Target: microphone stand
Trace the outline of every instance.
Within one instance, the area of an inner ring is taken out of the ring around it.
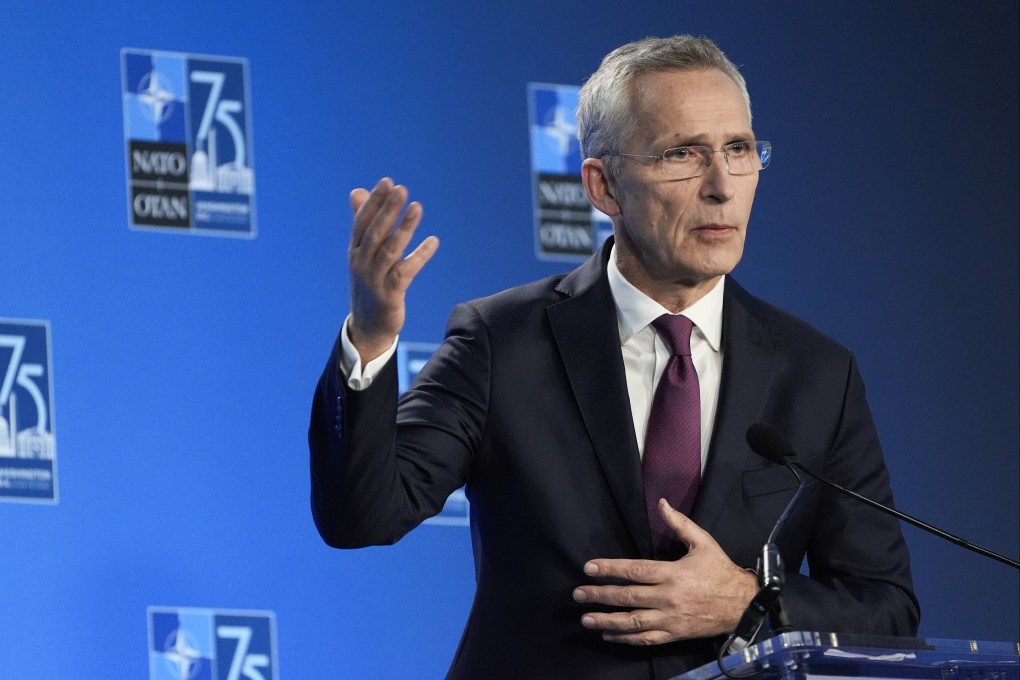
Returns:
[[[722,658],[726,655],[742,650],[750,645],[759,632],[769,611],[775,609],[781,621],[785,621],[785,616],[782,612],[780,596],[785,580],[783,563],[776,542],[781,531],[792,511],[805,491],[805,485],[796,468],[786,462],[786,465],[798,480],[798,488],[774,526],[764,546],[758,564],[759,590],[741,617],[734,631],[719,649],[717,659],[721,671],[728,677],[736,679],[750,677],[731,673],[723,667]]]
[[[792,469],[795,467],[825,485],[872,507],[962,547],[1011,566],[1020,570],[1020,562],[980,546],[976,545],[916,518],[877,502],[820,476],[787,455],[783,462]]]

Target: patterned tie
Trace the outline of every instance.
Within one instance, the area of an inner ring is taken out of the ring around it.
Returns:
[[[651,322],[672,352],[654,395],[647,430],[642,465],[646,504],[656,555],[665,556],[676,552],[677,538],[661,517],[657,506],[659,498],[665,498],[676,510],[688,515],[694,503],[700,480],[701,454],[700,390],[697,374],[691,357],[690,340],[693,324],[685,316],[664,314]]]

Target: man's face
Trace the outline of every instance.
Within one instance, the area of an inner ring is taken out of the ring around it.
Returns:
[[[731,272],[742,256],[746,230],[759,174],[730,176],[721,153],[715,153],[703,176],[681,180],[669,179],[663,172],[660,160],[619,157],[619,170],[610,181],[610,189],[619,212],[613,217],[618,265],[628,280],[654,298],[662,300],[656,293],[679,286],[707,290],[719,276]],[[753,140],[747,107],[739,88],[721,71],[714,69],[697,71],[675,71],[644,74],[636,79],[632,103],[637,132],[619,151],[636,154],[661,155],[665,149],[685,145],[705,145],[717,150],[732,142]]]

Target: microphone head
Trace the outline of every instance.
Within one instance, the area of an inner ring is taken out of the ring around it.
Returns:
[[[797,454],[783,435],[773,425],[763,422],[758,422],[749,427],[746,434],[746,441],[754,452],[772,462],[784,465],[787,457],[794,458]]]

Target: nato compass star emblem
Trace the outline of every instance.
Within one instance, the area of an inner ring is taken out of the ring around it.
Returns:
[[[167,78],[154,70],[142,77],[137,88],[137,98],[144,113],[150,120],[158,124],[166,121],[173,112],[175,99],[173,92],[169,90],[166,84]]]
[[[179,627],[169,634],[164,644],[163,658],[168,668],[175,673],[180,680],[193,680],[198,674],[202,666],[203,658],[195,640],[190,633]]]
[[[570,145],[577,135],[577,125],[571,119],[570,113],[561,104],[557,104],[552,112],[551,116],[547,116],[544,122],[544,133],[554,139],[558,144],[560,156],[564,156],[568,153]]]

